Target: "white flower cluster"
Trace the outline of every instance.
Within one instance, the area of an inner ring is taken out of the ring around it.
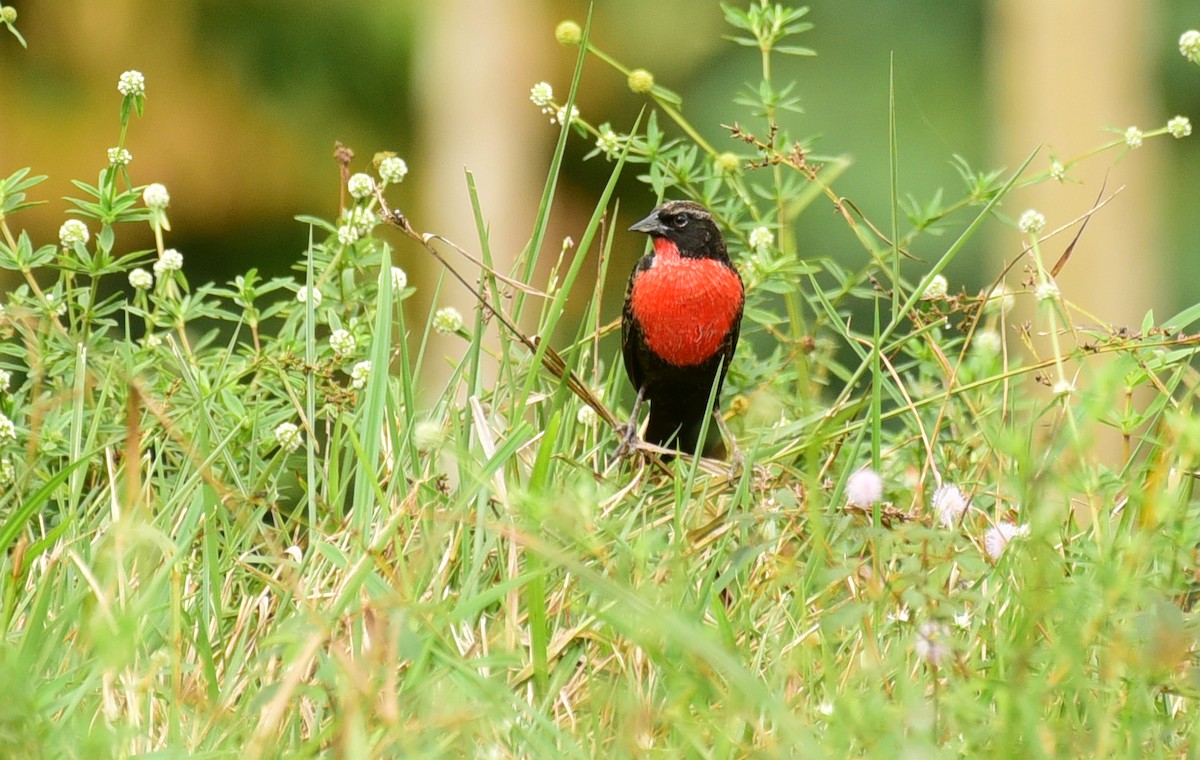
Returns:
[[[132,160],[132,156],[129,150],[117,147],[112,147],[107,149],[107,157],[110,165],[115,166],[127,166]]]
[[[1200,30],[1191,29],[1184,32],[1179,39],[1179,45],[1180,53],[1191,62],[1196,63],[1200,63]]]
[[[880,501],[883,495],[883,480],[875,471],[867,466],[856,471],[848,478],[845,490],[847,499],[851,505],[861,508],[869,507]]]
[[[375,190],[375,180],[368,174],[360,172],[355,174],[350,177],[347,183],[347,188],[351,196],[358,200],[369,196],[373,194]]]
[[[948,293],[948,282],[945,276],[938,274],[933,277],[927,285],[921,297],[924,300],[941,300],[945,299]]]
[[[0,412],[0,446],[16,440],[16,432],[15,425],[7,416]]]
[[[569,114],[563,106],[555,106],[553,90],[549,83],[543,81],[535,84],[530,90],[530,101],[541,109],[542,113],[551,116],[551,123],[565,124],[573,122],[580,117],[578,107],[572,106]]]
[[[453,307],[445,307],[438,310],[435,314],[433,320],[433,328],[438,334],[447,335],[458,332],[464,328],[464,321],[460,312]]]
[[[1027,234],[1034,235],[1040,233],[1046,224],[1046,217],[1041,213],[1034,209],[1029,209],[1022,214],[1018,221],[1018,226],[1021,231]]]
[[[129,70],[124,72],[120,75],[117,88],[120,94],[124,96],[140,96],[145,94],[145,78],[141,72],[134,70]]]
[[[393,292],[402,290],[406,287],[408,282],[406,273],[401,267],[391,267],[391,284]]]
[[[371,372],[372,364],[371,360],[364,360],[355,364],[350,373],[352,388],[360,390],[364,388]]]
[[[175,249],[171,248],[163,251],[160,257],[153,265],[154,274],[160,277],[166,273],[181,270],[183,265],[183,255]]]
[[[751,248],[757,251],[769,248],[774,243],[775,237],[772,231],[768,227],[760,226],[753,229],[749,234],[748,241]]]
[[[541,108],[548,107],[553,100],[553,89],[549,83],[543,81],[537,83],[531,88],[530,99],[533,104]]]
[[[356,341],[353,335],[346,329],[339,328],[332,333],[329,339],[329,343],[336,357],[343,358],[354,353],[356,346]]]
[[[158,210],[164,209],[170,204],[170,196],[165,186],[160,183],[153,183],[145,187],[143,194],[143,201],[146,207]]]
[[[613,158],[620,152],[622,145],[622,139],[616,132],[606,125],[603,125],[596,143],[596,148],[604,154],[606,158]]]
[[[389,156],[382,159],[379,165],[378,170],[379,175],[384,184],[394,184],[402,182],[409,170],[405,161],[399,157],[393,156]]]
[[[282,422],[273,430],[277,441],[287,452],[292,452],[299,448],[303,441],[303,435],[299,428],[296,424],[289,422]]]
[[[304,304],[308,301],[310,290],[303,286],[297,291],[296,298],[299,303]],[[314,308],[321,305],[323,298],[321,291],[314,286],[311,291]]]
[[[129,272],[128,278],[130,285],[137,290],[148,290],[153,286],[154,280],[153,275],[145,269],[138,267]]]
[[[944,527],[953,527],[959,522],[970,506],[970,502],[956,485],[950,484],[944,484],[935,491],[932,498],[933,509],[939,523]]]
[[[72,248],[77,244],[86,245],[90,237],[89,231],[85,223],[77,219],[69,219],[62,224],[59,231],[59,237],[61,246],[66,249]]]

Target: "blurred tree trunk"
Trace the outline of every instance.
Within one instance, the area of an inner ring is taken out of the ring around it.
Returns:
[[[1066,161],[1118,136],[1100,130],[1136,125],[1148,131],[1167,121],[1156,100],[1153,70],[1156,56],[1150,42],[1159,3],[1131,3],[1124,0],[995,0],[991,15],[995,123],[1001,160],[1011,169],[1040,144],[1045,145],[1031,167],[1034,172],[1046,170],[1052,156]],[[1143,313],[1156,303],[1162,266],[1158,259],[1160,219],[1150,201],[1160,180],[1158,142],[1153,140],[1109,169],[1118,152],[1097,157],[1068,173],[1068,183],[1049,182],[1018,192],[1005,202],[1006,212],[1015,218],[1025,208],[1036,208],[1046,214],[1050,230],[1084,213],[1092,205],[1107,175],[1107,194],[1125,185],[1117,199],[1094,217],[1059,282],[1068,298],[1106,321],[1140,323]],[[1057,256],[1070,241],[1063,236],[1048,243],[1047,253]],[[1015,242],[1004,249],[1007,256],[1015,249]]]
[[[547,58],[554,43],[553,26],[539,0],[511,0],[501,3],[478,0],[449,0],[424,6],[425,27],[418,40],[416,87],[420,108],[418,154],[427,165],[414,167],[412,178],[420,182],[420,208],[412,218],[419,231],[440,233],[473,253],[481,250],[466,182],[465,169],[473,173],[489,233],[490,245],[497,269],[507,273],[528,238],[540,197],[545,162],[541,160],[547,140],[558,134],[546,126],[544,116],[527,100],[530,87],[538,81],[551,78]],[[415,272],[420,278],[412,324],[424,324],[427,309],[453,305],[463,314],[468,330],[473,323],[477,300],[458,283],[448,279],[436,304],[429,302],[440,269],[432,260]],[[452,369],[441,357],[462,357],[465,347],[462,338],[433,336],[424,374],[427,401],[439,395]],[[476,266],[448,251],[448,257],[470,282],[479,275]],[[487,328],[492,332],[498,327],[493,320]]]
[[[1147,132],[1167,121],[1155,97],[1154,69],[1158,3],[1132,3],[1125,0],[994,0],[990,7],[990,46],[995,132],[1000,162],[1012,169],[1039,145],[1043,146],[1029,173],[1045,171],[1053,157],[1065,162],[1120,136],[1101,130],[1136,125]],[[1123,148],[1095,157],[1068,172],[1066,183],[1051,181],[1013,193],[1004,203],[1004,212],[1014,219],[1029,207],[1046,214],[1048,232],[1082,215],[1092,206],[1106,180],[1106,196],[1123,187],[1117,198],[1094,216],[1058,281],[1063,296],[1089,315],[1074,314],[1078,323],[1140,324],[1146,310],[1163,306],[1160,287],[1164,263],[1159,259],[1161,218],[1152,200],[1161,182],[1161,139],[1153,140],[1114,165]],[[1046,266],[1052,266],[1077,231],[1077,227],[1042,244]],[[997,251],[1009,260],[1020,251],[1018,234],[1001,233]],[[1112,461],[1118,441],[1099,441],[1102,458]],[[1035,332],[1043,332],[1046,324],[1029,310],[1019,317],[1034,320]],[[1021,267],[1010,275],[1010,286],[1015,286]],[[1049,356],[1049,344],[1042,342],[1038,351]]]

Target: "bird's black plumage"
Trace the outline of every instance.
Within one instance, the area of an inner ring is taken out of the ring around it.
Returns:
[[[654,250],[638,260],[627,286],[622,322],[622,348],[627,373],[636,390],[651,406],[644,438],[647,442],[689,453],[696,452],[706,415],[719,411],[720,392],[738,341],[744,298],[743,284],[728,255],[725,241],[711,214],[702,206],[690,201],[668,201],[630,229],[646,233],[655,239]],[[724,447],[717,424],[712,422],[700,453],[706,456],[724,456]]]

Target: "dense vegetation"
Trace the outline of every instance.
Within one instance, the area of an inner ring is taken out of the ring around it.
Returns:
[[[1200,529],[1192,482],[1200,454],[1200,425],[1194,415],[1199,306],[1130,331],[1082,320],[1055,282],[1087,220],[1054,220],[1003,204],[1013,187],[1068,178],[1074,166],[1192,131],[1182,116],[1158,130],[1130,130],[1078,160],[1030,158],[1012,171],[981,171],[956,158],[964,185],[931,199],[908,199],[895,168],[891,219],[871,221],[835,189],[848,161],[818,154],[780,128],[778,114],[795,106],[794,86],[771,77],[775,56],[808,54],[795,40],[807,27],[804,10],[757,3],[725,10],[735,41],[762,56],[762,81],[741,94],[727,124],[740,149],[719,153],[700,136],[672,91],[587,44],[587,28],[565,21],[555,35],[581,54],[565,99],[541,82],[530,93],[561,131],[528,245],[511,268],[494,266],[486,220],[477,213],[478,240],[448,242],[388,207],[387,193],[409,170],[400,157],[380,153],[370,167],[343,152],[346,201],[338,219],[304,218],[313,240],[294,277],[192,286],[170,241],[168,189],[135,180],[128,163],[148,83],[135,71],[120,77],[120,136],[96,182],[79,182],[58,242],[37,242],[17,226],[43,178],[21,169],[0,183],[0,266],[24,278],[0,310],[0,546],[4,547],[0,743],[10,757],[631,756],[658,750],[667,756],[1184,756],[1195,752],[1197,731],[1194,597]],[[633,217],[611,200],[617,177],[635,170],[657,197],[692,197],[719,217],[748,288],[743,344],[730,370],[726,406],[747,464],[614,456],[625,382],[601,298],[628,274],[608,271],[610,244]],[[545,239],[566,143],[586,137],[612,172],[576,240]],[[444,308],[413,324],[400,306],[413,291],[391,255],[402,245],[446,266],[445,286],[478,288],[480,307],[471,315]],[[619,72],[648,107],[628,130],[585,120],[573,110],[580,70],[598,63]],[[941,273],[988,224],[1006,229],[1013,254],[982,294],[953,288]],[[863,250],[857,265],[797,254],[790,230],[813,208],[839,213]],[[422,388],[433,332],[461,339],[450,382],[440,394]],[[156,249],[126,250],[121,231],[150,224]],[[933,262],[908,259],[912,242],[935,235],[942,252]],[[531,282],[537,260],[557,257],[548,286]],[[577,325],[563,320],[566,299],[588,304]],[[1200,32],[1180,39],[1184,55],[1200,61]]]

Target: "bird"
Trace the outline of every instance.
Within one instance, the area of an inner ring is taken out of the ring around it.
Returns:
[[[722,436],[731,438],[718,408],[722,387],[737,345],[744,305],[744,283],[729,257],[726,242],[711,213],[703,205],[687,200],[669,200],[628,229],[651,236],[652,250],[637,262],[630,276],[623,305],[621,339],[625,370],[637,394],[631,421],[624,431],[623,448],[634,448],[640,404],[648,401],[650,410],[643,440],[653,445],[712,458],[725,458],[728,451]],[[699,438],[707,415],[713,414],[715,424],[709,424],[703,446]]]

